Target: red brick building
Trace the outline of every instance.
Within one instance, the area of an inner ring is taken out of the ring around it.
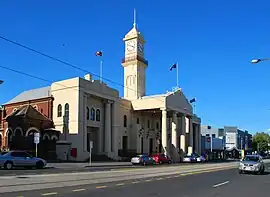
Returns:
[[[52,119],[53,115],[53,98],[50,92],[50,87],[42,87],[44,88],[35,89],[23,92],[8,102],[2,105],[2,109],[0,112],[0,147],[7,147],[10,149],[16,149],[32,151],[35,149],[35,145],[33,142],[33,137],[36,132],[40,133],[41,139],[39,146],[40,151],[45,153],[51,150],[53,151],[55,145],[55,141],[59,139],[59,132],[55,131],[53,121]]]

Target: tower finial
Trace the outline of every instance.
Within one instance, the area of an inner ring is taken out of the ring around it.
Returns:
[[[134,20],[133,27],[137,28],[136,27],[136,9],[134,7]]]

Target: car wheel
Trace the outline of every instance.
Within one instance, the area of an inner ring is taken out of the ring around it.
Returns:
[[[264,169],[265,171],[264,167],[260,170],[260,174],[264,174]]]
[[[244,172],[242,170],[238,170],[238,173],[241,174]]]
[[[42,161],[38,161],[36,164],[36,168],[38,169],[42,169],[44,167],[44,163]]]
[[[8,170],[11,170],[13,167],[13,163],[9,161],[8,161],[4,164],[4,168]]]
[[[169,159],[168,164],[171,164],[173,162],[170,160]]]

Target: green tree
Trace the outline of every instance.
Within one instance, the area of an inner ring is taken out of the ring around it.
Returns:
[[[269,148],[270,139],[270,135],[266,133],[262,132],[260,133],[256,133],[253,137],[252,141],[253,145],[253,150],[256,150],[260,152],[261,151],[268,151],[270,147]]]

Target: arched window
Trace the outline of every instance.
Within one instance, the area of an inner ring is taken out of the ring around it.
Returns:
[[[100,121],[100,109],[97,109],[96,112],[96,121]]]
[[[86,112],[87,120],[91,119],[90,118],[90,114],[89,107],[86,108]]]
[[[127,117],[128,116],[124,115],[124,127],[127,127]]]
[[[95,119],[95,110],[96,109],[92,108],[91,109],[90,119],[94,121]]]
[[[67,102],[65,105],[65,114],[63,114],[67,117],[69,117],[69,104]]]
[[[59,104],[57,110],[57,117],[62,117],[62,106],[63,105]]]

